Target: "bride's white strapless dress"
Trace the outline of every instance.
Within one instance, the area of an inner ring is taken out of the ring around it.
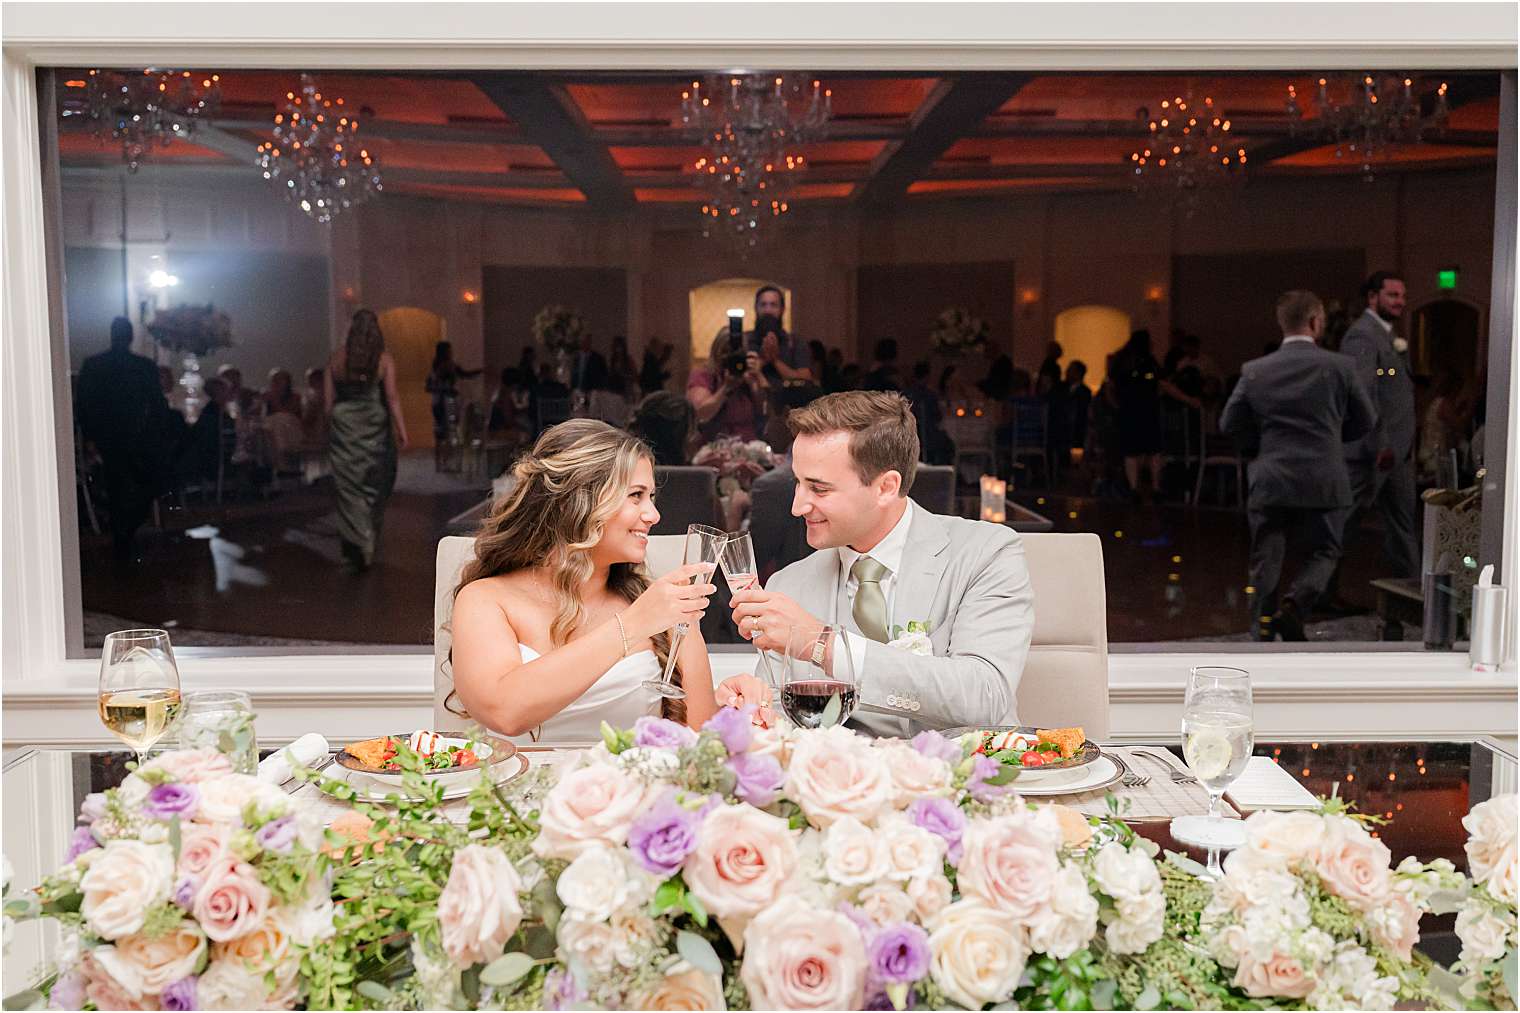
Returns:
[[[657,679],[663,674],[657,658],[652,650],[644,650],[622,659],[610,668],[578,698],[541,725],[534,734],[512,737],[518,745],[574,743],[588,743],[601,741],[600,725],[604,721],[617,729],[630,728],[640,716],[659,715],[661,696],[642,685],[646,680]],[[539,653],[525,645],[519,645],[523,662],[527,663],[539,657]]]

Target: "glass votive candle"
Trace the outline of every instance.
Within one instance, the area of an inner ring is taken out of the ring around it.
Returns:
[[[234,772],[251,775],[257,772],[258,752],[254,726],[255,714],[248,694],[240,691],[222,690],[202,690],[185,693],[183,713],[179,729],[179,744],[183,749],[211,749],[229,756]]]

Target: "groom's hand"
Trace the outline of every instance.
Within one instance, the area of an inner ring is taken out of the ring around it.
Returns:
[[[731,600],[734,621],[742,636],[759,649],[785,653],[787,647],[786,640],[790,626],[823,626],[822,621],[808,613],[792,599],[782,593],[759,590],[743,590],[733,594]]]

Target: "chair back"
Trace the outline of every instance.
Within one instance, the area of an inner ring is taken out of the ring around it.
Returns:
[[[909,495],[914,502],[933,513],[948,515],[955,515],[955,469],[949,465],[932,465],[919,463]]]
[[[538,398],[538,432],[567,420],[572,416],[572,402],[570,398]]]
[[[449,660],[452,638],[449,627],[456,585],[466,564],[474,558],[474,536],[450,536],[440,539],[436,553],[435,582],[433,731],[457,731],[467,729],[471,723],[467,718],[448,709],[446,705],[454,687],[451,664]],[[646,557],[646,569],[652,578],[657,578],[683,564],[684,536],[655,536],[650,537]],[[462,705],[456,700],[453,707],[462,711]]]
[[[1048,420],[1048,406],[1043,399],[1031,396],[1016,398],[1013,402],[1013,448],[1015,452],[1030,450],[1043,453],[1046,447]]]
[[[1031,648],[1017,691],[1017,712],[1020,723],[1042,727],[1082,726],[1091,741],[1103,741],[1110,733],[1108,685],[1105,577],[1101,539],[1093,533],[1026,533],[1021,536],[1035,599],[1035,620]]]
[[[626,428],[629,423],[631,410],[627,399],[621,394],[605,390],[595,390],[589,393],[588,412],[590,417],[598,419],[618,428]]]
[[[671,534],[684,535],[690,523],[698,523],[722,528],[722,524],[717,485],[718,473],[715,468],[699,466],[655,466],[655,476],[657,503],[662,518],[652,531],[658,535]]]

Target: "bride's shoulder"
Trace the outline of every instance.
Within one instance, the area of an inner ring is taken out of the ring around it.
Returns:
[[[526,584],[521,574],[513,573],[479,578],[469,583],[458,592],[455,604],[456,610],[460,605],[477,606],[493,605],[506,609],[531,601]]]

